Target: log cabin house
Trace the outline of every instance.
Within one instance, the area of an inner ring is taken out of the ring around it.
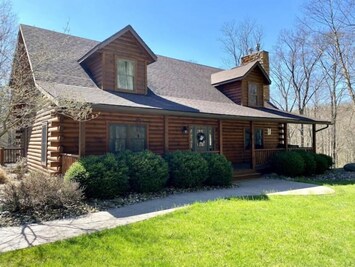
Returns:
[[[278,151],[289,149],[287,130],[288,124],[311,124],[313,131],[313,147],[301,149],[316,149],[316,125],[329,123],[281,111],[270,103],[269,57],[267,51],[258,51],[242,58],[241,66],[226,70],[157,55],[152,51],[131,26],[127,26],[104,41],[100,42],[21,24],[18,36],[18,42],[23,45],[28,57],[28,64],[33,72],[33,82],[40,92],[52,102],[51,107],[38,112],[32,127],[19,131],[18,138],[27,158],[29,169],[54,174],[63,174],[78,157],[88,155],[97,155],[129,149],[135,151],[148,149],[158,154],[176,150],[190,150],[202,153],[222,153],[237,169],[247,169],[249,174],[265,167],[271,156]],[[76,121],[55,112],[54,106],[58,98],[70,98],[91,103],[94,111],[99,113],[97,118],[83,122]],[[38,59],[38,54],[49,55],[45,62]]]

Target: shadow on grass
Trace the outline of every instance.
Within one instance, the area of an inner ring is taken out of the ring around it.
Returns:
[[[270,200],[268,196],[264,194],[260,195],[256,195],[244,196],[239,196],[227,198],[225,199],[231,200],[235,199],[239,200],[254,201],[268,201]]]

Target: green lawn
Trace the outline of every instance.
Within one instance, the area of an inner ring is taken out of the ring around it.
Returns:
[[[253,199],[239,199],[221,200],[192,206],[167,215],[131,225],[55,243],[7,253],[0,255],[0,265],[5,266],[19,265],[24,266],[162,266],[355,266],[355,185],[334,185],[337,194],[321,196],[275,196]]]

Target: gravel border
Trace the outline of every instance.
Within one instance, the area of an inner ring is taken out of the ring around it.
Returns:
[[[263,177],[267,179],[280,179],[292,181],[300,181],[305,182],[307,181],[317,183],[317,182],[333,184],[331,183],[355,183],[355,172],[350,172],[346,171],[342,168],[335,168],[337,169],[332,169],[325,172],[324,174],[311,176],[290,177],[286,176],[278,175],[274,173],[270,174],[265,174]]]

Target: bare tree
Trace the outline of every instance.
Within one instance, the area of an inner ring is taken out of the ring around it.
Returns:
[[[278,43],[275,49],[273,61],[276,62],[272,74],[273,80],[276,81],[276,87],[281,96],[277,102],[278,102],[280,106],[284,105],[285,110],[292,112],[294,108],[297,108],[297,112],[301,115],[305,115],[305,111],[312,98],[321,87],[323,78],[318,71],[317,67],[323,52],[322,49],[317,49],[314,43],[315,41],[314,36],[303,27],[299,26],[295,30],[289,31],[285,30],[281,32]],[[304,128],[302,124],[300,129],[301,135],[301,145],[304,146]]]
[[[339,65],[341,68],[343,75],[343,81],[346,86],[349,95],[355,106],[355,90],[354,86],[355,64],[355,0],[311,0],[304,7],[305,14],[307,19],[303,19],[304,25],[307,25],[312,31],[322,35],[324,40],[330,45],[331,45],[339,60]]]
[[[17,36],[17,43],[16,40],[16,32],[17,28],[16,17],[9,2],[0,2],[0,138],[12,131],[30,127],[33,123],[37,111],[43,108],[54,108],[58,113],[71,118],[77,121],[85,121],[95,118],[98,114],[93,114],[91,104],[77,98],[74,100],[69,97],[52,100],[45,92],[38,89],[33,78],[37,76],[45,80],[50,78],[52,74],[45,71],[45,64],[52,60],[61,60],[57,55],[53,55],[49,52],[50,48],[44,47],[35,54],[32,55],[32,59],[37,63],[30,65],[27,52],[20,36]]]
[[[226,63],[232,66],[236,66],[240,65],[241,57],[250,53],[250,49],[252,49],[258,46],[256,49],[257,50],[261,49],[262,45],[263,37],[263,30],[261,26],[254,20],[248,18],[238,23],[234,21],[228,22],[224,24],[221,30],[222,36],[220,39],[226,54]]]

